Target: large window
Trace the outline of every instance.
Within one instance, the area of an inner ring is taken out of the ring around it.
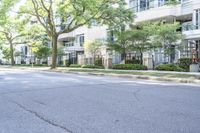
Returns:
[[[146,10],[157,7],[163,6],[170,2],[170,0],[129,0],[129,6],[134,12],[138,12]],[[182,2],[185,2],[189,0],[187,0],[182,0]],[[180,2],[181,2],[181,0],[177,0]]]
[[[72,41],[66,41],[65,43],[64,41],[64,46],[67,47],[69,47],[74,46],[74,42]]]
[[[196,29],[200,29],[200,9],[196,9],[198,10],[195,10],[195,27]]]
[[[140,11],[148,10],[149,8],[149,0],[140,0]]]
[[[85,39],[84,34],[79,34],[81,35],[77,35],[76,38],[76,43],[80,45],[81,46],[83,46],[85,41]]]
[[[150,8],[150,1],[154,1],[152,0],[131,0],[129,1],[130,9],[131,7],[133,11],[136,12],[142,11],[146,10]]]

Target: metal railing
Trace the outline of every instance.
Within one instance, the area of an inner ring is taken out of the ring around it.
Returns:
[[[130,2],[130,7],[129,9],[135,12],[139,12],[147,10],[154,8],[155,8],[167,5],[172,5],[181,4],[181,2],[182,1],[166,1],[150,0],[145,1],[147,2],[141,3],[137,2],[137,0],[133,0],[131,1]],[[183,0],[182,2],[185,2],[189,0],[187,0]]]
[[[186,25],[182,25],[182,31],[189,31],[196,30],[200,29],[200,24],[192,25],[194,24],[184,24]]]

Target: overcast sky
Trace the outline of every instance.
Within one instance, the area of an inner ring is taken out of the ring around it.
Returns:
[[[21,0],[14,6],[13,11],[12,9],[10,15],[16,15],[16,12],[20,9],[18,8],[26,2],[26,0]]]

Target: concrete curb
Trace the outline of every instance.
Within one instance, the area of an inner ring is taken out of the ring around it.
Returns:
[[[193,78],[171,78],[163,77],[149,76],[141,75],[125,74],[117,74],[109,73],[97,72],[99,73],[95,72],[84,72],[72,71],[60,69],[56,69],[54,70],[47,68],[40,68],[42,69],[34,68],[35,69],[31,68],[18,67],[14,68],[11,68],[15,70],[19,69],[21,70],[36,71],[40,71],[53,72],[68,73],[79,74],[83,74],[99,76],[109,76],[122,78],[135,79],[151,80],[158,81],[172,82],[177,83],[182,83],[199,84],[200,86],[200,80]],[[7,68],[4,67],[4,71],[6,69],[10,69],[9,67]]]
[[[198,84],[200,85],[200,80],[198,80],[194,78],[173,78],[161,77],[149,76],[139,75],[123,74],[119,74],[103,73],[87,72],[76,72],[64,70],[45,70],[43,71],[54,72],[68,73],[77,74],[85,74],[89,75],[102,76],[109,76],[122,78],[135,79],[151,80],[160,81],[172,82],[177,83],[183,83]]]

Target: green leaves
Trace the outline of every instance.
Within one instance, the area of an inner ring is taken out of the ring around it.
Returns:
[[[99,40],[94,40],[96,41],[87,41],[84,45],[84,49],[86,53],[91,54],[93,55],[98,53],[99,51],[100,53],[100,49],[102,45],[103,47],[103,42]]]
[[[51,51],[52,50],[48,47],[43,45],[37,45],[37,46],[33,48],[33,52],[36,56],[36,57],[40,59],[45,58],[46,58],[50,55]]]
[[[165,48],[166,53],[170,53],[171,44],[172,45],[176,45],[174,46],[178,45],[177,42],[178,41],[184,38],[184,37],[181,33],[181,32],[176,31],[180,28],[180,24],[178,23],[167,23],[165,24],[161,23],[157,23],[156,25],[156,29],[154,39],[154,43]]]

